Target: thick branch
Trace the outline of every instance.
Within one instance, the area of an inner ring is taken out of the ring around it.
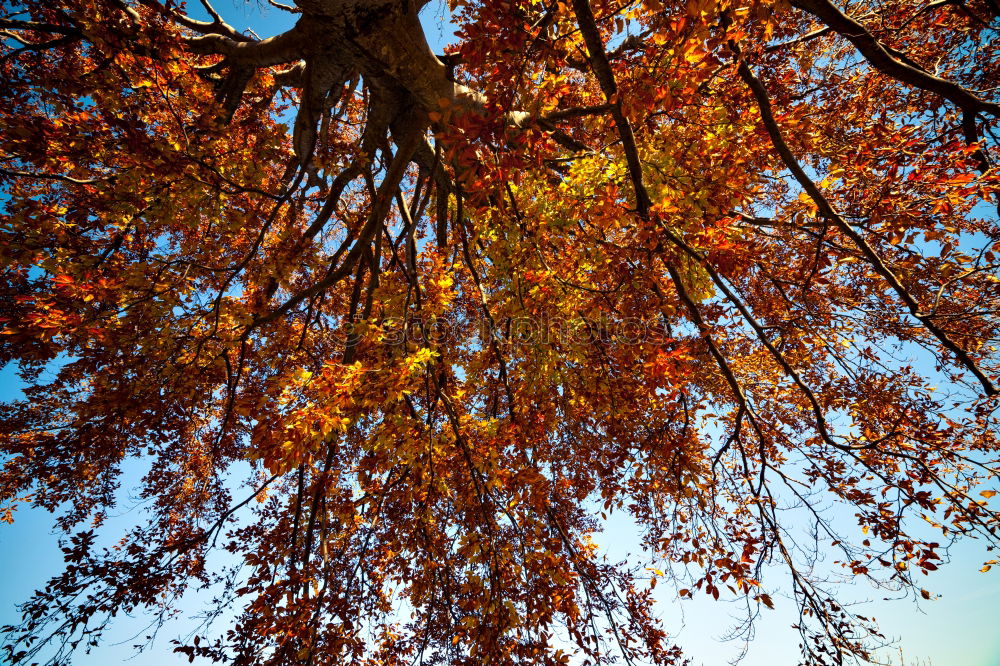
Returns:
[[[1000,105],[983,99],[961,86],[932,74],[879,41],[861,24],[844,14],[828,0],[792,0],[793,5],[812,14],[841,35],[857,48],[873,67],[885,74],[917,88],[940,95],[963,110],[974,113],[985,112],[1000,117]]]
[[[969,354],[950,338],[934,321],[932,315],[925,314],[917,301],[862,235],[849,225],[832,206],[815,183],[807,175],[783,138],[780,129],[775,120],[767,92],[745,62],[739,64],[739,74],[752,91],[757,102],[762,119],[774,146],[785,165],[815,204],[820,214],[840,229],[861,251],[869,263],[897,294],[912,316],[939,340],[943,346],[955,355],[956,359],[978,379],[988,396],[999,393],[992,382],[983,372]]]
[[[642,180],[642,171],[633,131],[629,122],[622,112],[617,96],[617,87],[603,43],[588,0],[573,0],[573,6],[579,26],[588,50],[591,66],[607,99],[621,139],[631,180],[635,192],[637,209],[643,218],[648,218],[651,202]]]
[[[220,34],[209,34],[186,39],[188,46],[194,53],[202,55],[224,55],[231,64],[264,67],[296,61],[302,58],[304,49],[302,36],[297,26],[284,33],[259,41],[242,42]]]

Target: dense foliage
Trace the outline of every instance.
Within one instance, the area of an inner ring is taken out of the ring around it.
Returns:
[[[798,603],[805,664],[864,659],[880,640],[876,628],[838,603],[831,577],[861,578],[920,595],[949,542],[970,535],[996,542],[998,328],[997,121],[1000,110],[1000,7],[995,0],[570,0],[453,0],[457,43],[434,56],[417,17],[426,0],[297,0],[295,28],[266,39],[231,28],[206,3],[202,22],[171,0],[22,0],[4,4],[0,21],[0,174],[4,211],[0,225],[0,363],[17,362],[29,389],[0,412],[0,499],[8,521],[20,502],[55,511],[65,535],[66,570],[26,603],[6,645],[12,662],[67,661],[72,650],[96,643],[115,614],[147,608],[168,618],[186,589],[208,587],[235,622],[208,623],[176,649],[189,657],[246,664],[447,664],[674,663],[683,659],[656,618],[652,591],[742,599],[751,618],[783,587]],[[635,522],[649,559],[618,565],[604,560],[594,540],[608,512]],[[148,520],[123,535],[102,529],[127,475],[139,474]]]

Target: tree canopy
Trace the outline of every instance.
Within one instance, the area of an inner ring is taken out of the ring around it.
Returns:
[[[173,0],[22,0],[4,3],[0,23],[0,174],[4,210],[0,227],[0,363],[18,362],[26,394],[0,411],[0,505],[8,522],[23,503],[57,512],[67,567],[23,606],[23,623],[8,630],[8,659],[65,663],[72,651],[97,643],[115,615],[147,608],[167,619],[186,590],[207,588],[235,620],[206,624],[175,649],[187,657],[240,664],[450,664],[679,663],[684,657],[659,619],[653,592],[742,600],[751,622],[782,588],[797,603],[804,664],[865,660],[881,638],[875,626],[839,601],[836,579],[858,579],[928,598],[926,577],[957,537],[996,541],[998,332],[1000,5],[992,0],[450,0],[457,42],[443,54],[430,49],[417,15],[428,0],[295,0],[293,29],[266,37],[232,28],[205,2],[201,21]],[[609,513],[634,521],[647,555],[641,562],[610,563],[595,542]],[[146,519],[125,534],[107,534],[123,477],[138,470]]]

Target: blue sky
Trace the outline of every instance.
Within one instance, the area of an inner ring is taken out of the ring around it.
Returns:
[[[964,542],[952,550],[952,561],[927,579],[925,587],[938,597],[918,604],[908,600],[883,601],[880,592],[861,585],[847,586],[844,597],[868,602],[855,608],[858,613],[876,617],[887,637],[898,639],[905,661],[901,662],[897,650],[884,653],[886,662],[940,666],[1000,666],[1000,632],[997,628],[1000,606],[1000,566],[989,573],[979,573],[983,561],[991,557],[978,542]],[[48,513],[28,508],[17,513],[15,525],[0,526],[0,625],[18,621],[15,603],[24,600],[51,576],[61,572],[61,557]],[[723,665],[741,652],[741,643],[719,641],[733,625],[740,608],[702,598],[677,604],[668,585],[659,588],[660,612],[667,628],[696,664]],[[144,636],[149,619],[120,617],[107,643],[88,655],[77,655],[72,662],[80,666],[132,663],[152,666],[188,663],[185,657],[173,654],[169,641],[189,630],[193,623],[185,619],[162,630],[153,648],[135,657],[131,646]],[[798,663],[798,635],[792,628],[794,608],[787,598],[774,594],[776,610],[762,613],[755,638],[743,663],[752,666],[766,666]],[[251,28],[263,38],[291,26],[292,18],[262,1],[217,0],[216,5],[230,24],[240,29]],[[639,552],[636,538],[627,520],[613,519],[598,542],[606,547],[611,560],[620,560]],[[439,53],[452,34],[444,2],[432,2],[423,12],[426,31],[433,48]],[[20,384],[12,367],[0,369],[0,401],[18,398]],[[185,599],[181,606],[188,617],[202,609],[197,599]],[[141,509],[135,509],[112,521],[123,525],[141,518]],[[190,9],[195,17],[205,18],[196,1]],[[133,484],[140,474],[137,467],[130,471]],[[127,478],[123,485],[126,496],[130,484]]]

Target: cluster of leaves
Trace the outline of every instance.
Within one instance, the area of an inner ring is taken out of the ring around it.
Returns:
[[[187,656],[246,664],[569,663],[677,663],[682,657],[654,616],[653,587],[666,575],[683,597],[743,598],[752,617],[782,583],[798,606],[806,664],[869,658],[878,628],[845,609],[814,563],[830,553],[842,575],[928,596],[920,581],[959,536],[998,539],[997,343],[1000,305],[997,143],[1000,11],[995,1],[752,1],[458,0],[452,4],[459,40],[447,55],[432,56],[416,18],[422,3],[300,0],[296,28],[266,41],[235,31],[205,2],[211,21],[192,20],[170,1],[23,0],[6,4],[0,22],[2,220],[0,224],[0,363],[18,362],[27,396],[0,411],[0,495],[7,520],[19,501],[60,513],[68,568],[23,606],[23,626],[10,628],[9,659],[62,661],[77,646],[96,645],[114,614],[146,608],[167,616],[188,588],[210,588],[237,617],[229,628],[207,624],[176,649]],[[128,466],[148,468],[140,484],[150,519],[105,549],[87,525],[104,523]],[[650,561],[616,565],[603,560],[594,540],[608,512],[627,514],[638,527]]]

